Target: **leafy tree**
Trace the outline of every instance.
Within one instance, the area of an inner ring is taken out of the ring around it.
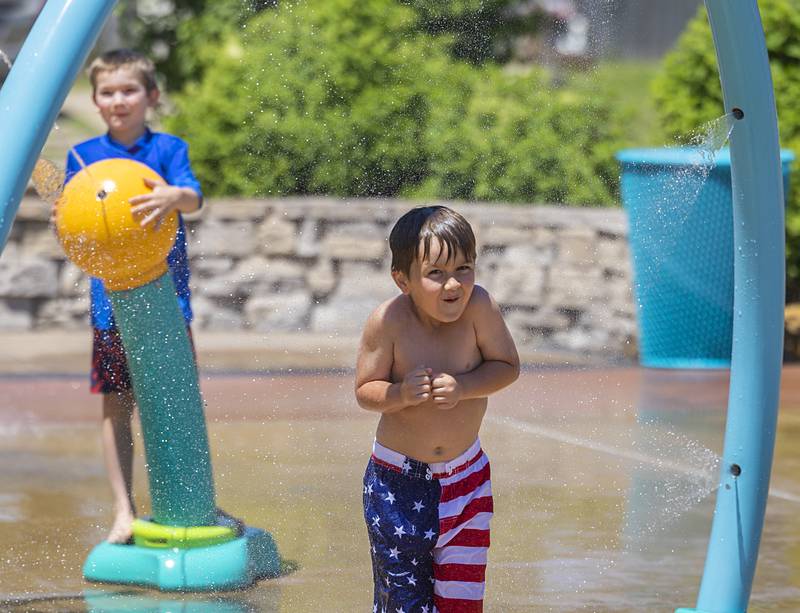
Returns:
[[[170,89],[180,89],[186,81],[202,75],[206,50],[224,37],[229,30],[241,27],[251,15],[276,4],[277,0],[172,0],[160,2],[137,0],[121,0],[116,10],[120,13],[119,25],[122,36],[132,46],[150,55],[156,63],[158,71],[164,76]]]
[[[181,112],[170,125],[191,139],[194,158],[212,192],[249,194],[324,193],[347,195],[389,195],[397,193],[403,185],[415,182],[426,167],[423,133],[430,109],[422,89],[424,84],[435,81],[450,65],[443,41],[414,33],[415,15],[405,6],[384,0],[327,0],[323,3],[282,1],[278,9],[253,16],[242,30],[229,31],[209,55],[214,57],[200,83],[190,83],[176,101]]]
[[[347,196],[396,196],[525,202],[558,202],[587,205],[616,203],[617,168],[612,153],[629,142],[630,105],[619,104],[608,88],[586,77],[570,79],[566,87],[554,88],[544,70],[502,70],[492,64],[477,66],[453,59],[447,48],[452,38],[419,33],[415,11],[393,0],[327,0],[323,3],[286,0],[275,9],[254,15],[240,28],[231,28],[201,51],[206,65],[200,80],[190,82],[175,98],[179,113],[169,120],[169,127],[191,141],[193,163],[209,193],[241,195],[324,194]]]
[[[119,21],[122,35],[132,45],[150,54],[156,62],[159,72],[163,74],[170,89],[181,89],[187,81],[199,79],[207,63],[207,52],[226,36],[227,32],[242,28],[253,15],[266,9],[278,7],[280,0],[165,0],[160,2],[149,0],[121,0],[117,9],[121,16]],[[478,64],[490,58],[502,61],[509,57],[512,38],[519,33],[535,33],[546,19],[541,11],[532,9],[519,10],[520,0],[389,0],[413,11],[415,16],[413,29],[433,35],[445,35],[452,55]]]
[[[425,31],[433,35],[440,34],[448,34],[452,36],[451,51],[454,56],[477,64],[490,59],[502,61],[508,59],[513,37],[522,33],[534,33],[541,27],[546,19],[542,11],[528,8],[518,0],[399,0],[416,10],[419,26]]]

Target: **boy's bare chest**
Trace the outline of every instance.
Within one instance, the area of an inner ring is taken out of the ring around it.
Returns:
[[[418,366],[423,366],[433,369],[435,373],[443,372],[454,375],[470,371],[479,365],[482,360],[472,325],[468,323],[461,323],[457,325],[447,326],[432,333],[417,326],[409,326],[395,343],[393,373],[399,381],[405,374]]]

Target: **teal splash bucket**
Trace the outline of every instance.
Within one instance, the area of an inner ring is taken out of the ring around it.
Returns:
[[[633,266],[634,290],[639,328],[639,359],[643,366],[661,368],[725,368],[730,366],[732,340],[733,296],[733,226],[730,152],[726,148],[717,153],[713,164],[709,164],[700,150],[688,148],[623,149],[616,156],[621,165],[621,192],[629,223],[629,242]],[[794,156],[791,151],[781,151],[785,193],[788,193],[790,169]]]

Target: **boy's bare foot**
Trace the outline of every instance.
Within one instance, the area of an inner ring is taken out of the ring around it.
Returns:
[[[132,530],[132,524],[134,519],[134,516],[128,513],[117,513],[114,523],[112,526],[106,539],[107,542],[117,544],[124,544],[130,541],[133,535]]]

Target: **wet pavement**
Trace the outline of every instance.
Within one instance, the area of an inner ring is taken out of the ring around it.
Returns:
[[[287,573],[243,591],[212,595],[176,595],[126,587],[91,585],[81,579],[81,567],[89,549],[106,535],[111,510],[99,439],[99,399],[88,394],[85,376],[6,374],[0,378],[0,611],[43,611],[354,612],[371,610],[371,570],[361,510],[361,481],[377,417],[355,407],[350,371],[277,372],[205,372],[200,380],[206,402],[218,504],[253,525],[269,530],[277,540]],[[706,372],[544,368],[525,371],[517,384],[492,398],[481,436],[492,462],[496,512],[492,527],[486,611],[504,613],[527,611],[669,611],[695,603],[706,550],[727,395],[727,372]],[[800,611],[800,445],[800,368],[786,368],[771,496],[752,601],[753,611]],[[148,507],[141,443],[137,438],[136,492],[141,512]]]

